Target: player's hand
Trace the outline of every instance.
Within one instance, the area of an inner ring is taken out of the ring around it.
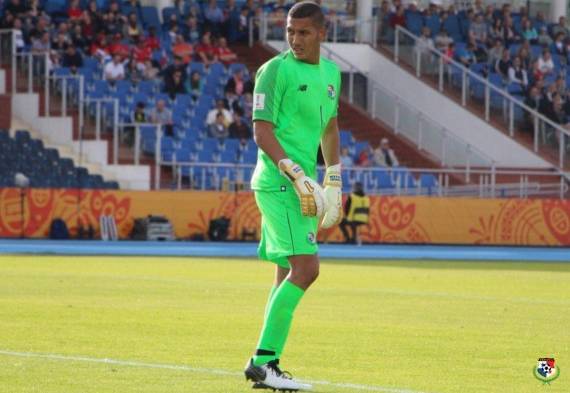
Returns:
[[[279,161],[278,166],[282,175],[286,176],[291,182],[300,200],[301,209],[303,216],[315,216],[320,217],[326,209],[326,200],[321,186],[312,179],[306,176],[302,168],[289,159],[283,159]]]
[[[340,164],[338,164],[327,167],[323,183],[324,187],[324,192],[327,203],[327,207],[321,225],[321,227],[326,229],[339,224],[343,217],[342,202],[342,187],[341,168]]]

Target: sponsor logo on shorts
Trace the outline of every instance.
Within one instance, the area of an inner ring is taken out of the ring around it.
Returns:
[[[307,236],[307,239],[309,243],[314,244],[316,243],[316,237],[314,232],[309,232]]]
[[[254,110],[263,110],[265,107],[265,94],[263,93],[255,93],[253,99],[253,104]]]

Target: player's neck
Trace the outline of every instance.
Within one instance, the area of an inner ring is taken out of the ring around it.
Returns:
[[[316,55],[310,57],[305,59],[296,59],[299,61],[310,65],[314,65],[318,66],[320,63],[320,52],[317,52]]]

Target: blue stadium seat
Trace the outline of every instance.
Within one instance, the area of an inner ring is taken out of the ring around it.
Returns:
[[[421,188],[427,189],[428,193],[428,195],[432,195],[433,189],[437,187],[438,183],[436,177],[432,174],[420,174],[419,184]]]
[[[426,17],[424,18],[424,22],[425,26],[429,28],[431,32],[432,37],[438,34],[440,30],[441,23],[440,20],[439,15],[435,14],[430,15],[432,16]]]
[[[412,11],[405,10],[405,18],[407,29],[415,35],[417,36],[421,35],[421,31],[424,25],[423,20],[421,13]]]
[[[388,171],[388,170],[381,168],[377,168],[379,169],[374,169],[372,173],[372,176],[377,187],[381,189],[389,189],[394,188],[394,183],[392,177]]]
[[[405,167],[396,167],[392,169],[394,182],[400,186],[401,188],[408,189],[416,187],[416,182],[412,173]]]
[[[451,14],[443,21],[442,26],[447,32],[450,37],[452,37],[455,42],[459,42],[462,38],[461,31],[459,23],[459,21],[456,15]]]
[[[340,132],[340,142],[341,146],[350,146],[354,144],[354,139],[351,132],[350,131],[342,130]]]
[[[160,31],[161,27],[159,15],[156,7],[152,6],[143,6],[141,10],[142,16],[141,14],[143,24],[146,29],[153,27],[158,31]]]

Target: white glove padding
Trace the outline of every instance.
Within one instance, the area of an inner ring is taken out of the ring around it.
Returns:
[[[326,209],[326,199],[323,190],[319,184],[312,179],[306,176],[302,168],[289,159],[283,159],[279,161],[278,166],[282,174],[290,180],[300,200],[301,210],[304,216],[313,216],[321,217]]]
[[[322,220],[321,227],[326,229],[339,224],[343,217],[342,200],[342,189],[341,166],[339,163],[328,167],[326,171],[323,184],[324,184],[324,192],[327,203],[327,209]]]

